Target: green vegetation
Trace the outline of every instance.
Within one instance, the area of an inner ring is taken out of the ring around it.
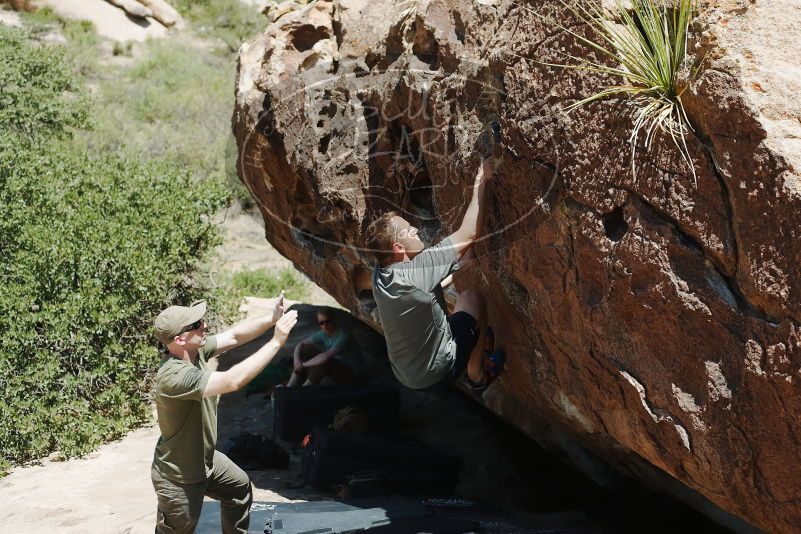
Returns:
[[[238,316],[238,308],[245,296],[257,296],[268,297],[277,296],[282,289],[286,291],[285,295],[288,300],[305,301],[309,296],[309,285],[294,269],[284,268],[277,272],[269,271],[265,269],[243,270],[225,275],[218,292],[216,302],[223,317],[230,319]]]
[[[633,0],[630,7],[621,0],[615,0],[612,15],[620,20],[620,25],[610,21],[600,0],[579,0],[569,3],[565,0],[559,0],[567,9],[592,29],[593,36],[588,38],[556,22],[557,26],[569,33],[598,53],[600,59],[567,55],[574,64],[558,66],[595,72],[611,76],[620,82],[571,105],[568,110],[611,96],[620,95],[632,97],[634,106],[634,125],[630,140],[632,147],[632,167],[634,171],[634,153],[640,133],[645,130],[645,148],[649,149],[656,131],[666,132],[680,151],[685,161],[695,173],[684,137],[692,130],[680,99],[692,76],[687,65],[687,41],[690,23],[697,9],[697,0],[678,0],[675,4],[653,0]]]
[[[99,43],[99,39],[91,22],[87,21],[68,20],[60,19],[48,6],[31,13],[23,13],[23,20],[30,25],[32,37],[40,39],[49,34],[56,34],[62,36],[66,42],[58,49],[62,50],[70,67],[81,75],[88,76],[96,73],[98,60],[97,48]]]
[[[107,67],[105,76],[97,82],[98,88],[96,122],[93,131],[78,135],[78,141],[93,152],[120,152],[132,156],[164,159],[192,172],[199,179],[223,180],[225,147],[229,137],[235,68],[232,58],[199,47],[185,37],[168,40],[154,40],[143,45],[140,58],[130,66]]]
[[[88,100],[78,93],[80,86],[60,53],[48,48],[29,46],[26,33],[0,26],[0,50],[3,60],[0,64],[0,132],[6,144],[12,144],[10,136],[18,137],[21,143],[45,137],[64,138],[72,127],[84,127],[88,125]]]
[[[33,38],[57,32],[65,37],[67,41],[62,48],[69,64],[96,87],[92,131],[77,133],[76,140],[91,152],[121,153],[127,156],[164,159],[192,172],[195,177],[225,181],[234,195],[246,205],[251,203],[250,195],[236,177],[234,165],[225,168],[224,160],[236,157],[230,130],[236,62],[234,54],[243,41],[254,36],[265,25],[265,18],[253,7],[236,0],[184,0],[172,3],[191,24],[192,31],[135,45],[115,43],[111,48],[111,55],[135,58],[133,62],[102,62],[100,41],[90,22],[59,19],[48,7],[25,15],[26,22],[32,25]],[[197,40],[196,35],[211,37],[211,42]]]
[[[254,6],[246,4],[240,0],[173,0],[172,4],[183,16],[187,18],[201,35],[218,38],[227,45],[230,52],[236,52],[242,42],[249,39],[266,26],[266,19],[260,15]]]
[[[0,403],[0,471],[58,450],[69,456],[83,453],[149,419],[148,390],[157,359],[151,333],[153,316],[168,302],[186,302],[203,292],[192,283],[192,276],[219,238],[211,217],[225,205],[228,196],[217,180],[198,180],[169,161],[146,162],[110,154],[91,156],[70,138],[73,131],[91,124],[86,99],[80,92],[81,81],[59,48],[39,45],[25,32],[0,26],[0,254],[0,393],[4,402]]]
[[[290,298],[304,299],[309,289],[304,279],[289,268],[274,275],[262,270],[222,274],[222,284],[211,290],[195,281],[208,279],[210,253],[219,240],[218,223],[232,193],[249,201],[250,196],[232,173],[236,150],[230,132],[236,49],[265,23],[255,9],[235,0],[182,0],[176,3],[192,29],[141,44],[110,44],[97,36],[91,23],[59,19],[48,7],[23,16],[28,31],[0,27],[0,333],[0,421],[0,477],[11,466],[34,460],[57,450],[68,457],[79,455],[150,420],[149,389],[159,360],[151,333],[153,316],[166,305],[207,297],[220,322],[236,320],[241,298],[246,295],[272,296],[285,287]],[[82,89],[91,83],[92,98]]]

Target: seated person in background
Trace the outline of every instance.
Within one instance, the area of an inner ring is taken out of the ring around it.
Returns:
[[[361,350],[355,338],[349,331],[338,327],[335,321],[333,309],[329,307],[321,307],[317,313],[317,320],[321,330],[297,344],[294,351],[294,370],[287,386],[307,385],[318,384],[325,378],[338,383],[351,383],[355,381],[360,369],[361,361]]]

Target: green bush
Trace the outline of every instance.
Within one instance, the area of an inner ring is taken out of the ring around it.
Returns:
[[[46,136],[61,138],[67,135],[70,128],[88,126],[88,100],[78,93],[79,86],[71,68],[64,60],[63,51],[55,48],[31,46],[28,32],[16,30],[0,25],[0,103],[0,135],[16,135],[20,141]]]
[[[293,300],[303,300],[308,297],[308,287],[306,283],[293,268],[284,268],[272,273],[266,269],[242,270],[234,272],[231,278],[231,285],[235,291],[243,296],[276,296],[282,289],[286,291],[286,297]]]
[[[189,301],[203,291],[192,283],[192,275],[219,238],[210,217],[226,203],[227,195],[218,181],[199,181],[168,163],[146,163],[114,156],[91,157],[66,138],[72,127],[85,125],[87,117],[75,104],[84,100],[74,92],[79,85],[57,50],[32,44],[24,33],[0,27],[0,285],[0,465],[0,472],[58,449],[67,456],[79,455],[149,419],[148,391],[158,360],[151,333],[153,316],[168,303]]]
[[[29,25],[32,35],[37,38],[42,38],[46,35],[56,33],[65,39],[65,44],[60,48],[64,53],[69,61],[69,67],[82,75],[88,75],[96,72],[98,65],[98,57],[97,48],[99,44],[99,40],[93,24],[86,20],[62,19],[49,7],[45,6],[32,13],[23,12],[23,20]]]

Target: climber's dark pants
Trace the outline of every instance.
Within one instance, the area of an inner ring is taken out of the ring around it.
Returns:
[[[451,368],[446,376],[438,382],[433,385],[423,389],[422,391],[440,391],[446,389],[463,375],[467,367],[471,355],[479,338],[480,330],[477,320],[467,312],[461,311],[449,316],[448,321],[452,336],[456,344],[456,354]]]

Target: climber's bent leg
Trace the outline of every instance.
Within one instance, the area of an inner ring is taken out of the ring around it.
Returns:
[[[467,362],[466,366],[468,378],[474,382],[479,383],[484,381],[484,374],[482,368],[482,360],[484,356],[484,348],[487,326],[486,307],[484,299],[478,291],[472,290],[466,290],[460,294],[455,305],[453,314],[449,320],[452,332],[457,343],[457,361],[459,360],[458,356],[467,357]],[[473,324],[469,325],[464,315],[469,316]]]

